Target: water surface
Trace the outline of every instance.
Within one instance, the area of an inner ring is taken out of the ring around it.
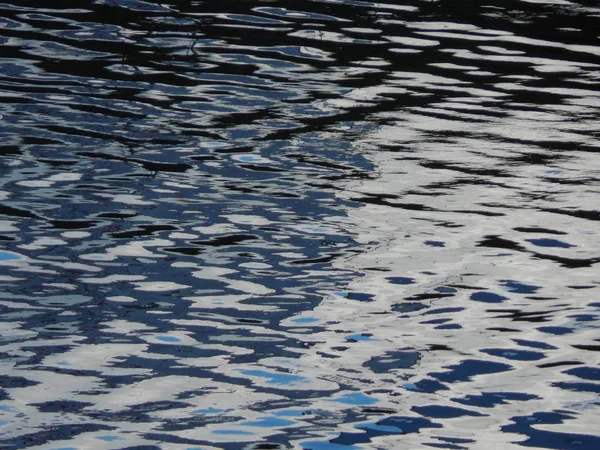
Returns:
[[[600,9],[593,1],[448,2],[278,1],[217,2],[112,0],[44,2],[7,1],[1,4],[0,61],[0,183],[0,427],[3,449],[320,449],[510,448],[595,449],[600,447],[599,416],[599,175],[600,44],[597,31]]]

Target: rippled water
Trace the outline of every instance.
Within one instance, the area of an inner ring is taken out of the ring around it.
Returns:
[[[113,0],[40,2],[10,0],[0,4],[0,151],[2,155],[0,198],[0,442],[3,448],[70,449],[387,449],[600,448],[599,211],[600,8],[595,1],[417,1],[373,3],[362,1],[166,1]]]

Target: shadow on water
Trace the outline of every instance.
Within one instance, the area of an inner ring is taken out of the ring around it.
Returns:
[[[0,428],[5,448],[357,449],[472,448],[598,448],[598,289],[600,277],[598,121],[600,62],[597,26],[600,8],[590,1],[444,1],[370,2],[349,0],[240,2],[107,0],[42,2],[9,0],[0,5],[0,186]]]

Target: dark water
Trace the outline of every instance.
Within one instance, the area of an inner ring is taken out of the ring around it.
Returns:
[[[362,1],[8,1],[0,4],[0,144],[1,160],[0,215],[0,447],[47,449],[502,449],[507,448],[600,449],[599,285],[600,221],[600,6],[594,1],[417,1],[373,3]]]

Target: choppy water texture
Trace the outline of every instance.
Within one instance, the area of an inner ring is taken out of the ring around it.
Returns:
[[[417,1],[372,3],[365,1],[10,1],[0,4],[1,185],[0,190],[0,444],[8,449],[409,449],[600,448],[599,284],[600,8],[595,1]]]

